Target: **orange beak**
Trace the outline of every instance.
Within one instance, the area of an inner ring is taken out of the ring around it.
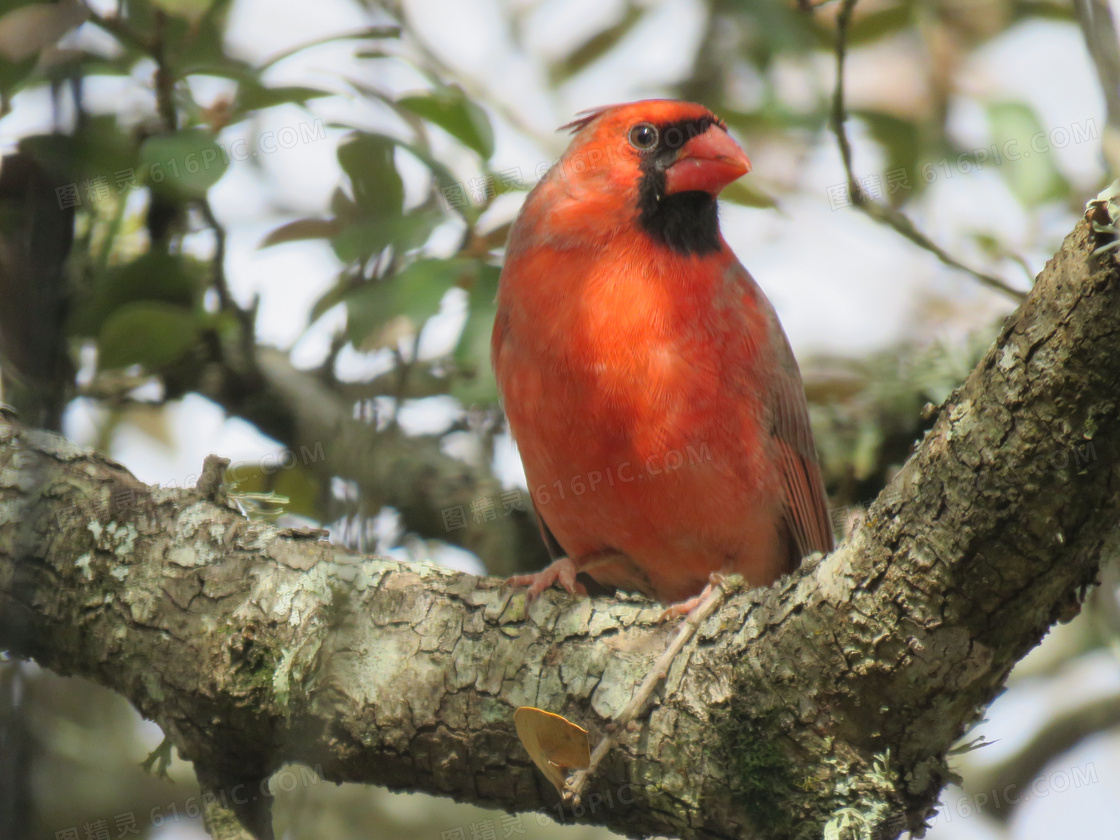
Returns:
[[[750,171],[751,167],[748,157],[738,144],[720,126],[712,125],[705,132],[690,139],[682,146],[674,162],[665,172],[665,191],[667,195],[693,191],[704,191],[715,197],[729,184]]]

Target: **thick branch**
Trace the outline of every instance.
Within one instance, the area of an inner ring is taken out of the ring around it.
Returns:
[[[1112,454],[1119,451],[1120,277],[1111,253],[1098,258],[1084,222],[1071,235],[978,368],[944,406],[934,428],[852,540],[827,559],[810,561],[775,587],[734,594],[669,673],[663,702],[625,731],[586,789],[582,818],[636,836],[819,838],[826,824],[875,827],[883,838],[922,826],[949,775],[945,753],[999,689],[1012,665],[1040,640],[1054,621],[1073,616],[1103,557],[1116,552],[1118,492]],[[541,706],[589,727],[596,740],[658,655],[671,629],[653,622],[660,610],[641,600],[575,599],[551,590],[526,613],[523,595],[500,590],[499,583],[434,568],[353,557],[308,535],[249,521],[203,493],[146,489],[119,466],[44,434],[7,427],[0,436],[0,643],[57,671],[84,675],[119,691],[162,725],[212,788],[262,777],[288,759],[318,765],[326,778],[426,790],[512,810],[555,808],[556,796],[532,766],[513,734],[512,713],[521,704]],[[91,498],[107,502],[96,514],[71,506]]]

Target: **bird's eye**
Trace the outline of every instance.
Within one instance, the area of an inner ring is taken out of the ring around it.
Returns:
[[[659,138],[659,133],[656,127],[648,123],[641,123],[632,127],[629,132],[628,139],[631,145],[642,152],[653,148],[657,145]]]

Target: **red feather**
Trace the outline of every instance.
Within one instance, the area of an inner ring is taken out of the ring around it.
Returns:
[[[698,104],[650,101],[600,109],[569,125],[578,131],[567,153],[529,197],[513,228],[500,284],[492,348],[495,371],[546,541],[568,558],[531,579],[533,594],[556,579],[574,589],[574,572],[585,572],[604,585],[638,590],[667,603],[698,594],[713,571],[739,572],[753,585],[765,585],[791,569],[810,551],[831,551],[832,541],[800,374],[773,308],[718,232],[713,196],[750,166],[716,117]]]

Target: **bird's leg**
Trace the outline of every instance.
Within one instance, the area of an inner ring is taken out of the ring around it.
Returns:
[[[563,795],[564,801],[570,805],[578,803],[582,790],[588,779],[627,725],[642,712],[659,682],[666,676],[676,657],[698,628],[722,603],[726,593],[723,575],[714,572],[700,595],[667,609],[662,615],[661,620],[676,607],[686,607],[687,615],[663,653],[641,683],[628,703],[609,726],[607,733],[593,751],[588,767],[578,771],[568,778]]]
[[[578,569],[574,561],[565,556],[554,560],[549,566],[537,573],[510,576],[506,581],[507,585],[528,587],[527,599],[531,604],[545,590],[556,583],[560,584],[569,594],[587,595],[586,587],[577,580]]]
[[[710,596],[713,588],[713,583],[711,580],[706,585],[699,595],[690,598],[665,608],[657,621],[664,622],[678,618],[687,616]],[[713,572],[712,579],[718,576]]]

